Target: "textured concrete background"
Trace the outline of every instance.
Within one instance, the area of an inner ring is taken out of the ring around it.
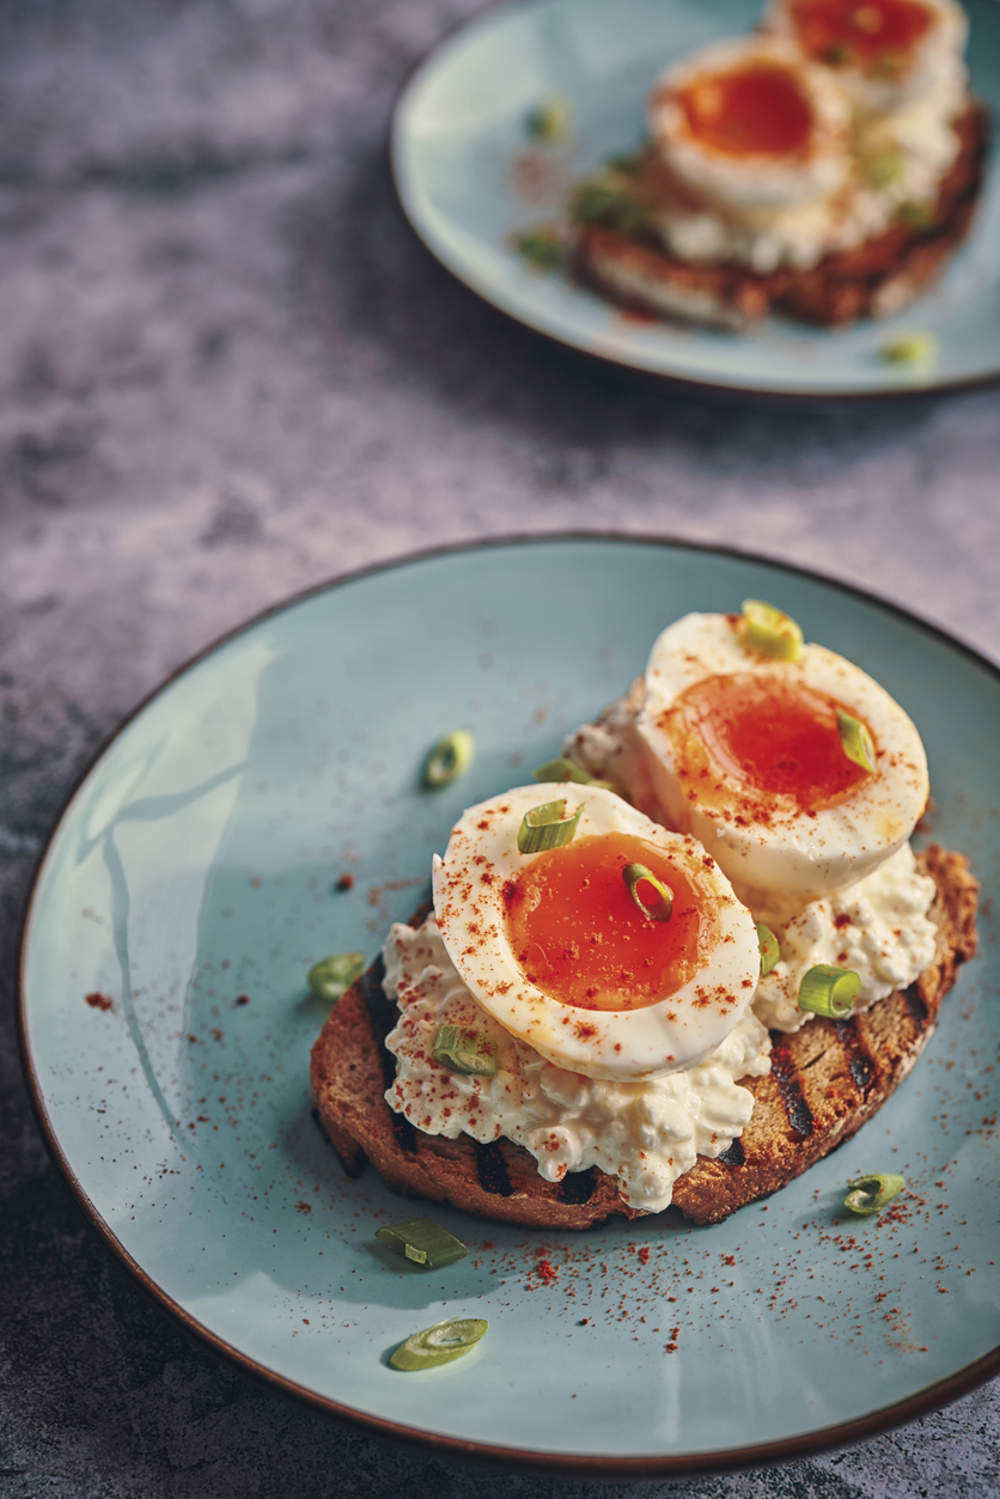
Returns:
[[[190,1342],[95,1241],[47,1158],[27,1109],[16,1057],[10,988],[17,920],[32,865],[69,785],[119,718],[168,671],[221,631],[297,588],[424,544],[516,530],[613,527],[746,544],[875,587],[990,651],[1000,633],[996,580],[1000,403],[995,392],[907,404],[780,409],[706,403],[548,347],[475,302],[431,262],[402,225],[388,186],[383,143],[390,105],[405,71],[448,25],[476,7],[467,0],[403,0],[366,6],[316,0],[8,0],[0,12],[0,784],[0,981],[4,986],[0,1059],[0,1493],[21,1499],[62,1496],[433,1495],[455,1499],[483,1480],[456,1462],[410,1453],[347,1430],[260,1387]],[[994,1384],[893,1435],[773,1471],[642,1486],[650,1494],[896,1499],[918,1495],[982,1496],[998,1493],[1000,1387]],[[490,1475],[488,1490],[502,1498],[620,1493],[617,1485]]]

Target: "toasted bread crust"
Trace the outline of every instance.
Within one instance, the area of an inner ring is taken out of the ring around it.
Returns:
[[[813,324],[835,326],[862,318],[889,316],[904,308],[930,282],[964,238],[970,225],[982,183],[988,137],[987,111],[978,101],[972,101],[954,126],[961,143],[956,159],[942,179],[930,224],[925,229],[896,224],[847,251],[829,254],[808,270],[782,269],[761,275],[742,265],[686,262],[670,255],[662,246],[594,225],[582,232],[576,249],[579,274],[618,301],[658,315],[677,315],[729,327],[744,327],[774,310]]]
[[[934,959],[915,983],[844,1023],[817,1018],[792,1035],[773,1034],[775,1050],[771,1075],[744,1082],[755,1095],[754,1113],[740,1140],[715,1161],[704,1157],[674,1184],[674,1202],[695,1224],[718,1222],[740,1206],[777,1190],[850,1136],[875,1113],[905,1077],[934,1029],[942,998],[952,986],[958,966],[976,951],[977,885],[964,856],[933,845],[917,858],[938,887],[932,913],[938,932]],[[382,991],[380,959],[336,1005],[314,1046],[311,1059],[312,1089],[319,1117],[348,1174],[357,1175],[368,1159],[391,1188],[495,1219],[554,1229],[583,1229],[612,1215],[645,1216],[621,1201],[614,1178],[596,1169],[568,1175],[561,1184],[544,1182],[528,1152],[504,1139],[483,1147],[465,1135],[453,1141],[420,1133],[385,1103],[384,1093],[393,1076],[395,1060],[382,1043],[398,1011]]]

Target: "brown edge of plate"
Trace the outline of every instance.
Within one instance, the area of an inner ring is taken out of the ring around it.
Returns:
[[[65,1179],[90,1224],[145,1291],[166,1308],[189,1333],[263,1383],[374,1434],[475,1462],[527,1473],[629,1478],[707,1474],[775,1463],[868,1438],[935,1410],[1000,1373],[1000,1347],[910,1396],[851,1421],[778,1440],[711,1453],[610,1457],[549,1453],[463,1440],[414,1428],[352,1408],[272,1371],[211,1331],[168,1295],[129,1253],[87,1195],[63,1151],[47,1113],[28,1044],[25,973],[28,932],[38,883],[47,857],[69,807],[93,770],[138,715],[164,690],[227,643],[273,616],[334,588],[412,564],[504,546],[549,545],[571,542],[652,546],[716,556],[772,567],[875,605],[956,650],[1000,682],[1000,666],[933,623],[876,594],[812,569],[729,546],[704,544],[677,538],[628,532],[573,530],[535,534],[521,533],[440,545],[370,564],[299,591],[228,630],[185,661],[143,697],[94,754],[65,797],[30,878],[22,916],[15,982],[18,1038],[22,1067],[33,1111],[49,1154]]]
[[[417,227],[407,211],[397,174],[394,144],[396,138],[398,109],[414,78],[444,44],[491,13],[510,7],[512,0],[489,0],[475,13],[449,25],[434,42],[407,67],[393,99],[385,129],[383,154],[384,167],[401,220],[415,241],[460,287],[539,341],[552,344],[600,367],[610,366],[679,391],[727,401],[735,399],[767,406],[781,407],[805,403],[837,403],[906,401],[991,388],[1000,384],[1000,363],[992,373],[937,380],[932,377],[869,389],[831,391],[805,386],[795,390],[739,385],[651,369],[614,354],[590,348],[536,326],[508,308],[442,258]],[[989,152],[983,177],[990,171]]]

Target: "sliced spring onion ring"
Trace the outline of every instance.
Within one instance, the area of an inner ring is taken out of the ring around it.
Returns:
[[[518,233],[513,237],[513,247],[523,258],[538,270],[549,271],[558,269],[565,265],[569,254],[567,243],[559,234],[552,230],[542,228],[535,230],[525,230]]]
[[[421,772],[422,783],[426,788],[437,788],[448,785],[467,770],[472,761],[475,747],[473,736],[468,731],[458,730],[445,736],[432,746],[425,757]]]
[[[529,112],[527,119],[528,132],[536,139],[552,143],[564,140],[570,134],[572,123],[572,111],[568,100],[562,96],[555,96],[543,101]]]
[[[746,639],[755,651],[774,659],[792,662],[798,659],[801,653],[803,639],[802,630],[796,621],[779,609],[760,600],[749,599],[744,601],[742,608]]]
[[[593,777],[580,765],[565,757],[558,757],[536,768],[533,772],[534,778],[540,782],[570,782],[583,785],[592,785],[602,789],[615,790],[613,783]]]
[[[432,1058],[452,1071],[470,1075],[494,1076],[497,1070],[497,1060],[494,1045],[479,1035],[452,1024],[445,1024],[439,1028],[432,1049]]]
[[[797,1003],[799,1009],[830,1018],[839,1019],[847,1018],[853,1011],[860,989],[860,977],[855,971],[824,964],[819,964],[809,969],[802,977],[799,987]]]
[[[644,865],[637,863],[630,863],[623,868],[622,875],[632,901],[647,918],[656,921],[666,921],[670,919],[673,907],[673,892]],[[639,885],[651,887],[655,894],[655,899],[648,905],[639,894]]]
[[[882,344],[880,351],[882,359],[886,362],[904,364],[916,367],[922,367],[932,363],[936,353],[936,342],[932,334],[926,333],[914,333],[889,340]]]
[[[570,213],[573,222],[579,224],[598,224],[624,234],[636,234],[650,225],[650,210],[628,190],[628,177],[622,171],[605,169],[581,184],[571,200]]]
[[[321,999],[332,1001],[338,1000],[363,972],[366,964],[365,953],[358,951],[327,956],[313,965],[308,972],[307,979],[308,986],[313,995]]]
[[[572,841],[585,804],[580,803],[572,816],[566,817],[566,798],[532,807],[524,815],[517,837],[518,850],[522,853],[532,853],[565,845]]]
[[[902,1175],[891,1173],[874,1173],[868,1176],[854,1179],[848,1183],[849,1189],[844,1199],[844,1206],[856,1214],[865,1215],[877,1213],[905,1189],[905,1181]]]
[[[876,752],[870,731],[864,723],[841,709],[836,709],[836,715],[841,744],[846,757],[870,773],[874,773],[876,769]]]
[[[419,1218],[392,1225],[378,1228],[375,1233],[376,1239],[407,1260],[429,1269],[441,1268],[457,1261],[467,1254],[467,1246],[455,1236],[429,1218]]]
[[[765,976],[771,972],[781,957],[780,947],[777,939],[772,930],[763,923],[757,921],[756,925],[761,961],[761,977]]]
[[[395,1349],[389,1360],[391,1367],[404,1371],[420,1370],[449,1362],[464,1355],[481,1339],[488,1329],[488,1321],[477,1318],[454,1318],[413,1333]]]

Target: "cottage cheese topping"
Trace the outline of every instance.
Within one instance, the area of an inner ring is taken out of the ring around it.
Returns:
[[[862,984],[856,1008],[865,1009],[894,990],[907,987],[930,964],[935,951],[936,929],[928,914],[936,892],[934,881],[917,870],[912,849],[906,844],[864,879],[828,898],[812,901],[799,911],[756,902],[752,892],[742,892],[757,918],[773,928],[783,957],[759,985],[753,1001],[754,1012],[768,1028],[794,1032],[814,1016],[797,1009],[797,992],[803,974],[812,966],[823,963],[855,970]]]
[[[697,1154],[718,1157],[749,1122],[754,1098],[736,1079],[767,1074],[770,1068],[770,1042],[763,1025],[749,1012],[705,1060],[685,1071],[642,1083],[619,1083],[585,1077],[555,1066],[508,1033],[484,1011],[464,985],[447,954],[432,915],[420,928],[394,924],[384,950],[386,994],[397,999],[401,1017],[385,1042],[397,1059],[397,1078],[385,1095],[388,1104],[423,1132],[453,1139],[464,1133],[484,1144],[503,1136],[530,1151],[544,1180],[559,1182],[567,1173],[596,1166],[617,1178],[622,1199],[637,1209],[656,1213],[670,1204],[674,1180],[694,1165]],[[456,1074],[432,1060],[432,1045],[442,1024],[454,1024],[477,1032],[495,1046],[498,1065],[493,1077]]]

